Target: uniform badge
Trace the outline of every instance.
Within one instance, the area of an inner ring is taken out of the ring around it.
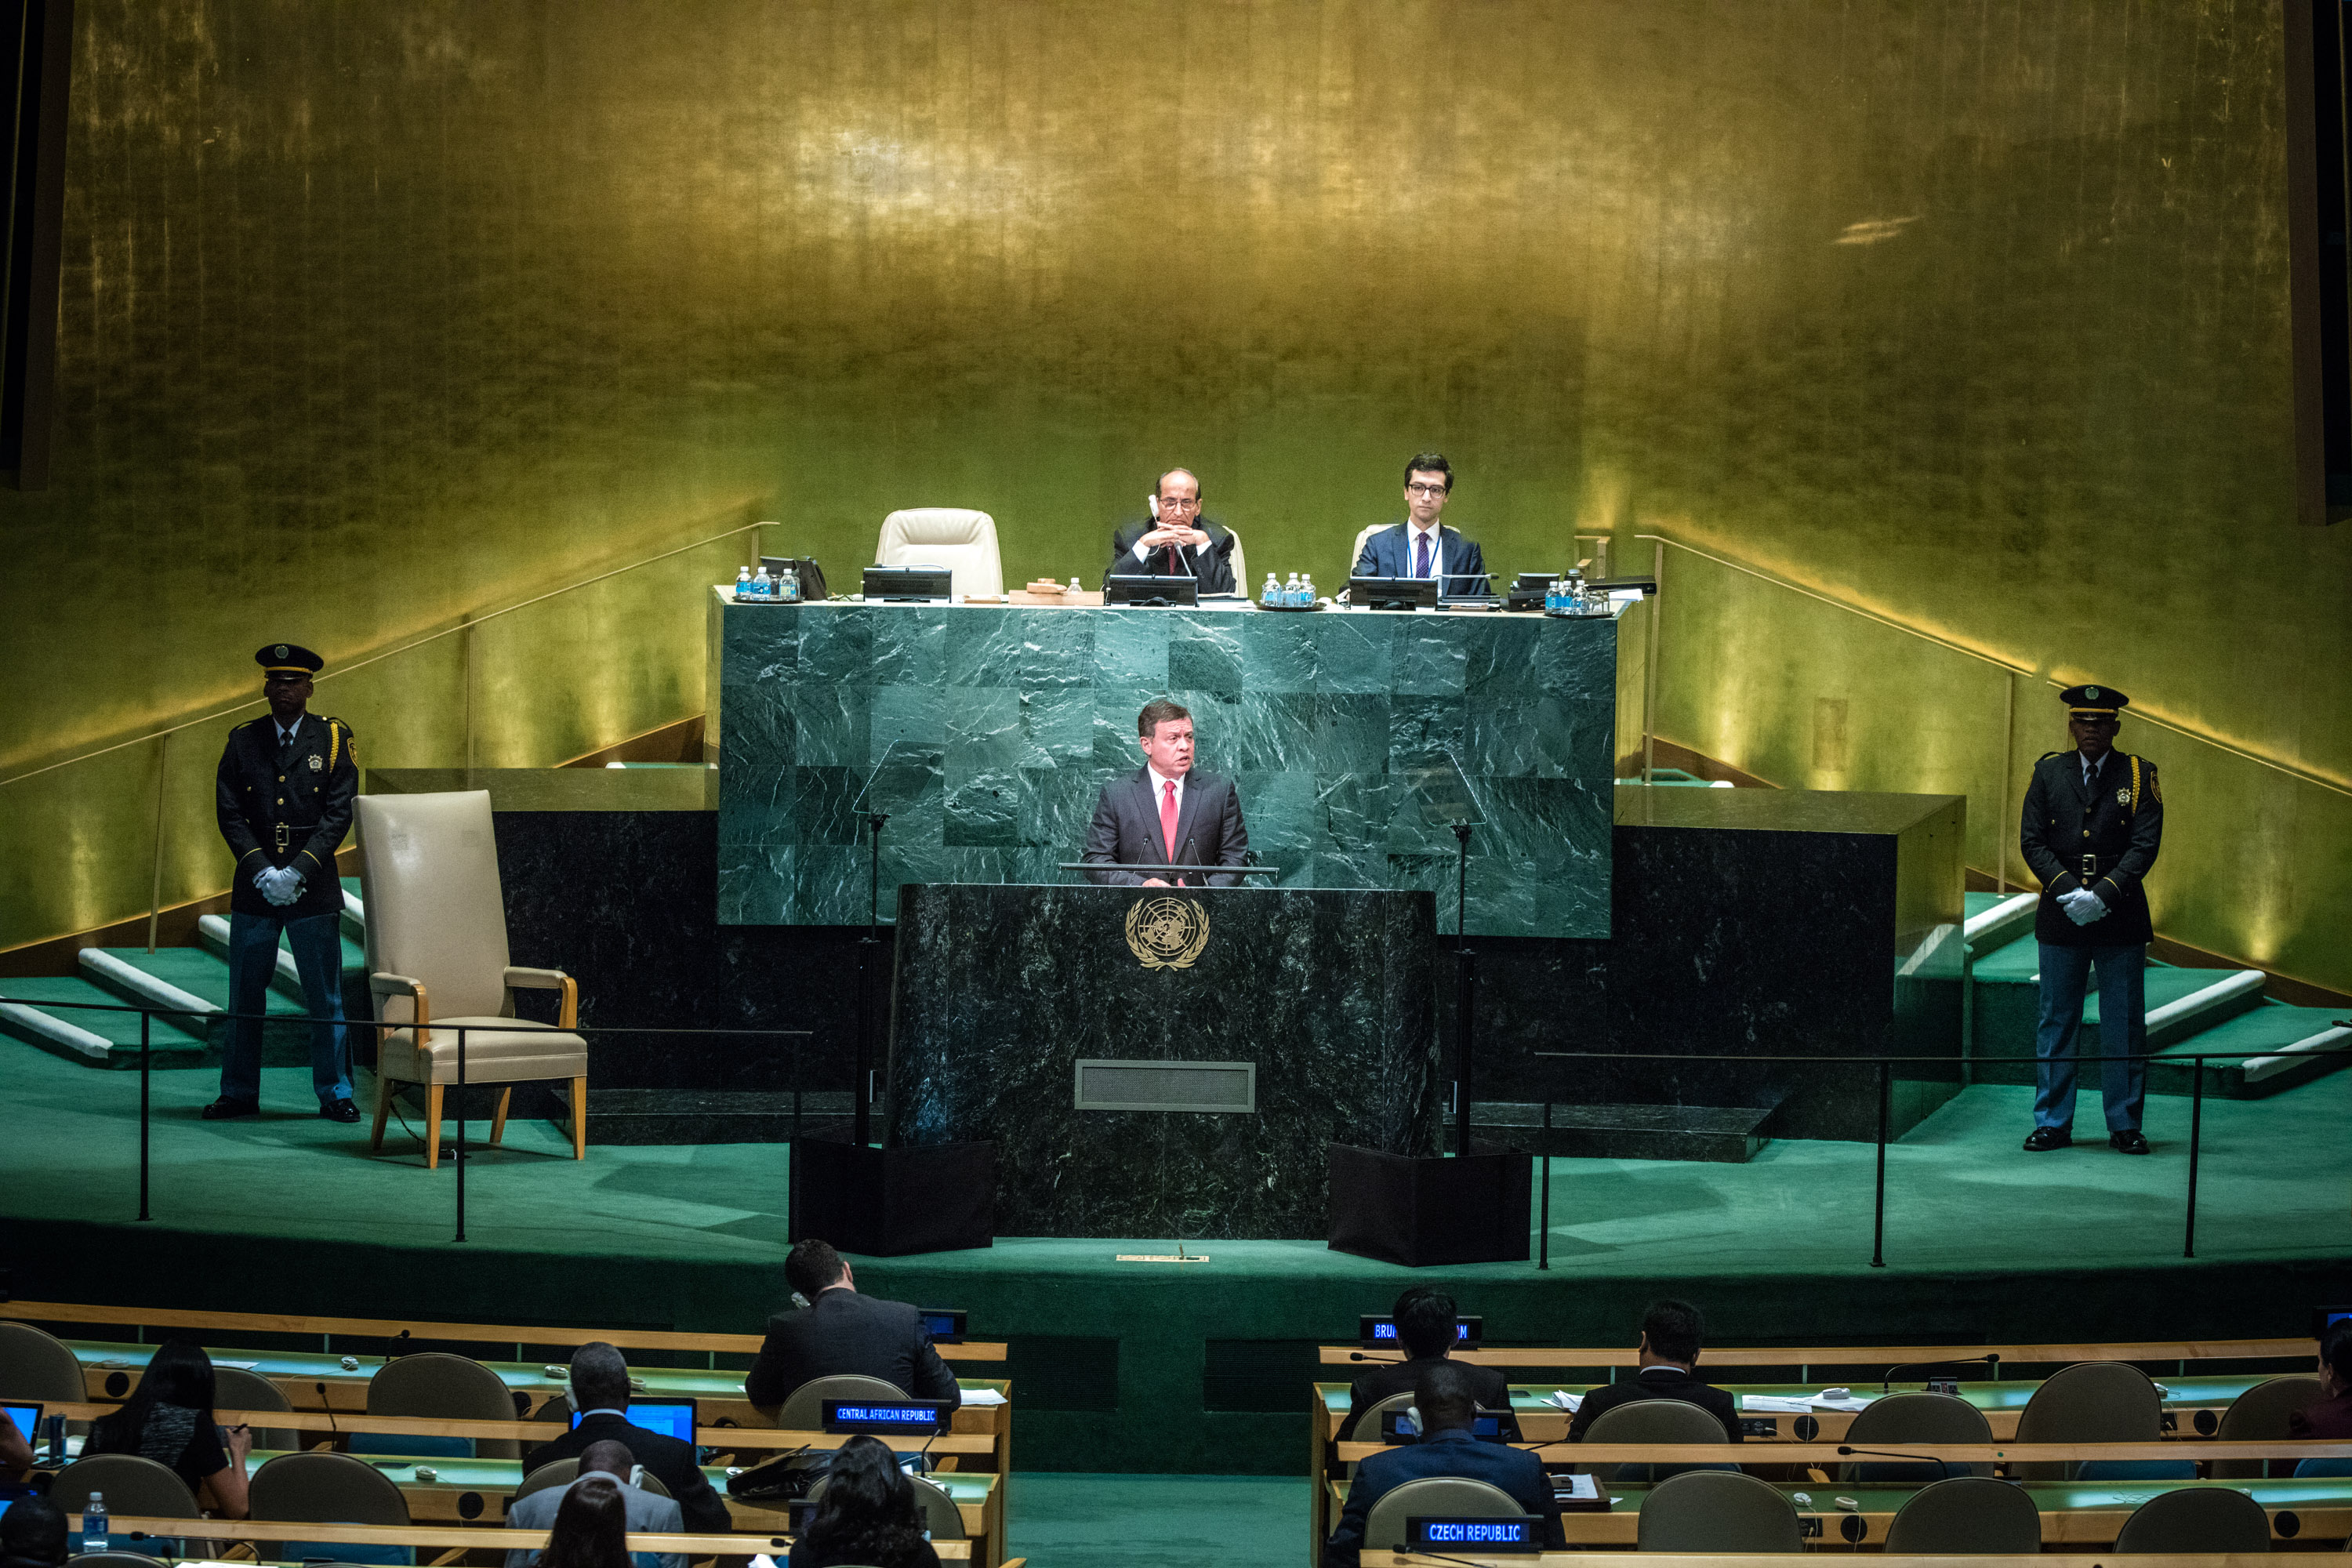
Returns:
[[[282,660],[289,658],[289,650],[288,645],[277,645],[274,653],[274,657]]]
[[[2131,791],[2127,788],[2119,788],[2116,792],[2116,796],[2117,804],[2128,806],[2131,801]],[[316,766],[316,758],[313,762]]]
[[[322,772],[324,768],[324,760],[314,752],[308,759],[310,771],[316,773]],[[2124,798],[2127,798],[2127,791]]]

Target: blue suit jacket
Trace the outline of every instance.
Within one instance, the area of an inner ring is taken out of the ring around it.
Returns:
[[[1421,1443],[1385,1449],[1360,1462],[1341,1518],[1325,1550],[1325,1568],[1357,1568],[1369,1511],[1381,1496],[1411,1480],[1439,1477],[1465,1478],[1487,1482],[1508,1493],[1529,1514],[1543,1517],[1548,1549],[1566,1548],[1549,1482],[1541,1462],[1529,1451],[1503,1444],[1481,1441],[1458,1429],[1433,1433]]]
[[[1445,596],[1465,596],[1489,592],[1491,584],[1482,576],[1463,574],[1484,573],[1483,552],[1478,543],[1467,540],[1456,530],[1440,525],[1440,563],[1433,563],[1433,573],[1442,572],[1445,579],[1439,592]],[[1413,575],[1412,550],[1408,524],[1399,523],[1368,537],[1350,574],[1357,576],[1406,577]]]

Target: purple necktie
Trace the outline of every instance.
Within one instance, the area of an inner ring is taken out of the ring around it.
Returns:
[[[1430,536],[1424,533],[1420,536],[1417,542],[1417,563],[1414,576],[1426,578],[1431,575]]]

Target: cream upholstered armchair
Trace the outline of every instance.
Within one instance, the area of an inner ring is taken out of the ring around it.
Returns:
[[[380,1150],[392,1099],[402,1084],[426,1088],[426,1165],[436,1167],[445,1089],[458,1081],[458,1026],[465,1026],[466,1082],[500,1084],[490,1140],[501,1141],[513,1083],[568,1079],[574,1157],[585,1158],[586,1046],[576,1032],[577,984],[560,971],[510,966],[488,792],[471,792],[362,796],[356,805],[362,847],[366,955],[379,1034],[378,1089],[371,1149]],[[518,987],[561,992],[560,1023],[551,1027],[516,1017],[513,993]]]
[[[892,511],[884,521],[877,545],[877,565],[934,565],[949,567],[953,574],[952,591],[959,595],[994,595],[1003,593],[1003,576],[997,535],[992,518],[985,512],[958,508],[922,508]]]

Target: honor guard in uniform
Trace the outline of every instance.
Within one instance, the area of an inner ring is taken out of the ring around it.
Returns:
[[[2152,926],[2143,883],[2161,847],[2162,803],[2156,768],[2145,759],[2118,752],[2113,744],[2127,697],[2111,688],[2086,684],[2062,691],[2074,747],[2040,758],[2024,799],[2021,834],[2021,855],[2043,885],[2035,923],[2041,969],[2035,1127],[2022,1146],[2031,1152],[2069,1147],[2075,1097],[2075,1051],[2089,977],[2095,968],[2099,985],[2101,1081],[2110,1147],[2127,1154],[2146,1154],[2149,1147],[2140,1129],[2146,1075],[2146,1052],[2145,963]]]
[[[245,1016],[263,1013],[282,935],[296,962],[311,1018],[311,1075],[321,1117],[355,1123],[341,1002],[340,918],[344,900],[333,858],[352,820],[358,779],[353,736],[347,725],[306,711],[321,658],[299,646],[276,643],[257,652],[270,713],[231,731],[217,769],[216,802],[219,828],[237,863],[231,891],[230,1011]],[[224,1057],[219,1099],[202,1112],[208,1121],[257,1114],[262,1026],[257,1017],[234,1020]]]

